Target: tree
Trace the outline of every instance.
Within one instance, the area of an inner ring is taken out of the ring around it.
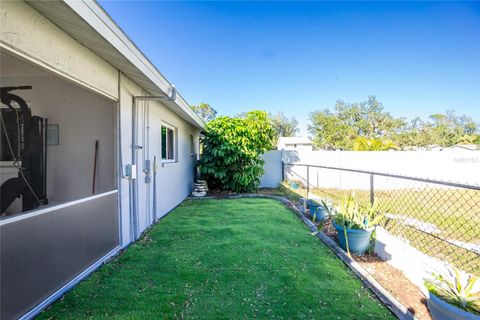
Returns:
[[[432,114],[427,122],[422,121],[418,118],[414,119],[410,124],[404,127],[402,131],[397,134],[394,139],[398,145],[402,147],[413,146],[425,147],[429,145],[439,145],[444,147],[448,147],[457,144],[463,144],[476,143],[478,134],[478,124],[472,118],[465,115],[461,116],[457,116],[454,111],[448,111],[444,114]]]
[[[264,162],[261,155],[272,147],[272,143],[275,133],[267,113],[263,111],[253,110],[239,117],[232,117],[222,116],[207,123],[206,133],[202,139],[204,150],[200,162],[200,173],[208,182],[210,187],[237,192],[251,192],[258,189],[260,178],[264,171]]]
[[[462,116],[456,116],[454,111],[449,110],[444,114],[434,114],[429,117],[433,121],[429,127],[432,143],[447,147],[461,142],[465,136],[474,135],[478,129],[478,125],[469,117],[464,115]]]
[[[298,127],[298,123],[294,117],[290,118],[290,119],[285,116],[282,112],[279,112],[275,115],[270,115],[272,123],[273,128],[275,131],[275,135],[273,143],[275,147],[278,143],[278,137],[290,137],[295,136],[298,131],[299,131]]]
[[[395,118],[388,113],[383,111],[383,105],[372,95],[366,102],[350,104],[340,100],[336,102],[334,110],[325,109],[321,111],[315,111],[310,114],[310,121],[309,130],[317,147],[324,149],[357,150],[377,150],[400,149],[410,147],[426,147],[430,145],[438,145],[447,147],[460,143],[479,143],[479,126],[472,118],[465,115],[457,116],[454,111],[448,111],[444,114],[432,114],[426,122],[418,117],[408,122],[403,118]]]
[[[215,119],[217,112],[216,110],[212,108],[209,104],[203,103],[198,104],[200,105],[192,105],[190,106],[192,110],[196,112],[204,121],[206,123],[214,119]]]
[[[377,139],[371,138],[362,137],[358,137],[354,140],[353,145],[353,150],[356,151],[385,151],[395,149],[397,148],[395,144],[392,141],[388,140]]]
[[[390,137],[405,125],[405,120],[401,118],[397,119],[393,117],[388,113],[383,111],[383,105],[374,96],[370,96],[367,101],[359,103],[348,104],[341,100],[336,102],[333,112],[328,109],[312,112],[310,116],[311,125],[309,127],[309,131],[313,136],[313,141],[318,148],[329,149],[353,150],[355,138],[362,137],[369,139],[382,139],[385,137]]]
[[[458,144],[480,144],[480,135],[470,135],[466,134],[458,138],[457,143]]]
[[[326,110],[313,112],[310,115],[311,124],[308,129],[313,136],[313,141],[316,146],[321,149],[336,150],[334,149],[347,150],[351,150],[353,146],[353,140],[355,137],[355,129],[327,109]]]
[[[400,148],[409,147],[425,147],[431,144],[431,133],[429,128],[429,124],[423,121],[420,117],[416,117],[408,123],[405,123],[404,127],[392,137],[395,142]]]

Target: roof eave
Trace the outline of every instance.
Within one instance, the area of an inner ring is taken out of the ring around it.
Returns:
[[[49,1],[29,1],[27,2],[72,37],[94,52],[148,91],[153,95],[169,95],[172,89],[172,85],[136,46],[97,2],[82,0],[65,0],[56,2],[59,6],[52,10],[53,3]],[[166,104],[172,111],[197,128],[204,129],[206,124],[190,107],[183,97],[177,93],[175,101]],[[83,25],[79,28],[73,28],[70,24],[74,22]],[[88,36],[84,33],[89,33],[96,41],[88,41]],[[100,50],[98,46],[98,41],[103,41],[104,45]],[[70,13],[75,16],[69,17],[64,17]]]

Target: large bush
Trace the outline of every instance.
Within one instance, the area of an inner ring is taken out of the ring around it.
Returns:
[[[203,153],[200,162],[200,173],[208,182],[210,187],[237,192],[251,192],[258,189],[260,178],[264,171],[264,162],[261,156],[264,152],[271,149],[274,133],[268,114],[262,111],[252,111],[235,118],[224,116],[214,119],[207,124],[207,131],[202,139],[203,145]]]

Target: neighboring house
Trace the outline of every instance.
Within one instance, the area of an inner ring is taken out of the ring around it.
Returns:
[[[444,150],[444,147],[434,144],[426,146],[406,146],[402,147],[402,150],[405,151],[440,151]]]
[[[439,145],[433,144],[435,145],[429,145],[425,147],[425,150],[432,151],[442,151],[446,148]]]
[[[443,150],[461,151],[476,151],[480,150],[480,146],[479,145],[471,144],[459,144],[455,145],[445,149]]]
[[[8,107],[1,103],[2,125],[8,126],[10,135],[2,135],[2,190],[12,201],[3,197],[0,221],[1,265],[0,318],[5,320],[32,317],[89,274],[104,261],[139,238],[142,232],[184,200],[192,190],[194,165],[199,151],[199,136],[205,125],[170,83],[140,51],[95,1],[57,1],[1,1],[0,44],[1,86],[32,86],[10,92],[26,101],[28,108]],[[27,182],[18,199],[7,181]],[[32,139],[34,148],[26,148],[21,139]],[[24,167],[25,180],[20,175],[18,167]],[[33,122],[34,130],[26,131]],[[5,145],[6,138],[12,152]],[[25,147],[24,153],[18,151]]]
[[[458,144],[448,147],[444,147],[437,145],[429,145],[425,147],[418,147],[412,146],[402,148],[406,151],[478,151],[480,150],[480,146],[479,145],[471,144]]]
[[[280,137],[278,141],[277,149],[280,150],[295,150],[312,151],[313,149],[313,144],[311,140],[305,137]]]

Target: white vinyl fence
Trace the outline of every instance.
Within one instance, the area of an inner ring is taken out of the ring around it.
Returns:
[[[275,187],[284,180],[293,185],[302,185],[306,190],[307,196],[313,198],[321,196],[335,201],[347,191],[355,191],[358,201],[370,203],[374,200],[386,213],[386,220],[377,234],[375,251],[380,257],[404,272],[415,283],[421,284],[422,279],[430,272],[441,268],[445,263],[455,265],[466,272],[480,274],[480,249],[478,235],[478,228],[480,209],[479,195],[480,191],[480,151],[465,151],[352,152],[346,151],[272,151],[264,155],[265,165],[265,173],[261,180],[261,187]]]
[[[261,179],[261,187],[276,187],[282,180],[282,161],[287,164],[285,173],[290,179],[307,181],[307,167],[297,166],[288,166],[289,163],[315,165],[379,172],[405,176],[430,179],[476,185],[480,185],[480,151],[389,151],[367,152],[345,151],[285,151],[275,150],[264,154],[265,166],[265,172]],[[313,187],[320,183],[324,187],[328,187],[344,189],[354,189],[365,184],[365,175],[344,175],[340,172],[330,172],[326,174],[310,167],[309,178],[310,183]],[[387,181],[382,181],[382,186],[388,186]]]

